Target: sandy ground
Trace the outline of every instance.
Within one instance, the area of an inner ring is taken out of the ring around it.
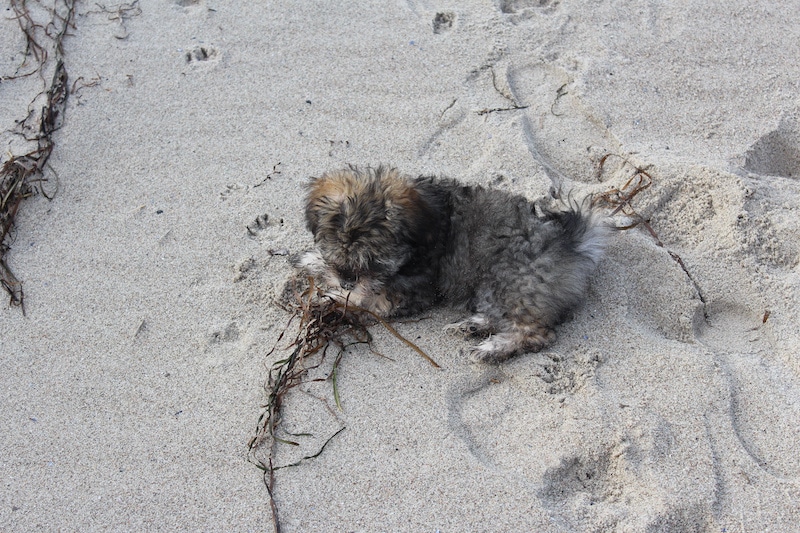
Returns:
[[[315,460],[276,472],[275,496],[284,531],[566,531],[697,532],[798,531],[800,527],[800,292],[800,2],[683,2],[548,0],[345,2],[141,0],[134,5],[80,3],[63,55],[71,80],[83,79],[71,96],[51,161],[60,185],[52,202],[40,196],[23,203],[8,263],[25,285],[26,317],[15,307],[0,308],[0,530],[153,530],[264,531],[272,528],[268,497],[260,473],[245,457],[263,402],[266,370],[281,354],[266,358],[289,317],[272,302],[291,270],[283,251],[298,252],[311,245],[302,217],[303,185],[310,177],[347,164],[390,163],[409,173],[438,173],[539,198],[555,186],[581,194],[621,187],[635,166],[646,169],[654,183],[633,202],[664,245],[641,227],[615,235],[583,307],[558,330],[559,340],[551,348],[496,367],[470,365],[462,353],[467,341],[440,333],[457,316],[443,308],[396,327],[443,365],[438,371],[378,326],[374,346],[391,361],[360,347],[347,353],[337,375],[343,410],[335,410],[330,382],[309,384],[286,398],[283,428],[303,436],[298,447],[278,446],[277,465],[314,453],[339,428],[346,427]],[[40,88],[35,80],[4,80],[0,86],[0,127],[11,128]],[[0,75],[9,76],[23,59],[25,44],[9,9],[0,23]],[[13,154],[20,141],[6,132],[3,148]]]

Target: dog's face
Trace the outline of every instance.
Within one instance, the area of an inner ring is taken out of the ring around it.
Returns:
[[[374,171],[343,170],[325,174],[310,183],[306,208],[307,228],[313,233],[316,246],[331,274],[336,274],[343,289],[351,290],[360,280],[381,281],[391,278],[411,259],[417,235],[424,226],[423,206],[412,182],[395,171],[380,168]]]

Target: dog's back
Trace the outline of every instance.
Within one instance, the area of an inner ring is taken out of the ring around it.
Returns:
[[[492,308],[506,311],[520,307],[534,308],[544,322],[555,324],[582,300],[589,278],[603,254],[608,231],[602,215],[592,207],[590,201],[565,203],[544,209],[533,204],[522,196],[480,187],[458,187],[447,185],[451,193],[451,221],[447,252],[440,267],[440,287],[447,300],[468,305],[473,312],[490,313]]]

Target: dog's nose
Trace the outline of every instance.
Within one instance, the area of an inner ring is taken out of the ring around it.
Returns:
[[[354,289],[356,284],[355,280],[346,279],[342,279],[340,282],[341,287],[344,289],[349,291]]]

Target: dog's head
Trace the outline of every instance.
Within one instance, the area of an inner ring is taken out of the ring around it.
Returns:
[[[350,289],[362,278],[385,282],[411,261],[418,248],[436,237],[430,235],[431,208],[415,188],[415,181],[392,169],[379,167],[363,171],[352,168],[323,174],[309,185],[306,209],[307,228],[314,234],[315,243],[327,266],[338,278],[343,288]]]

